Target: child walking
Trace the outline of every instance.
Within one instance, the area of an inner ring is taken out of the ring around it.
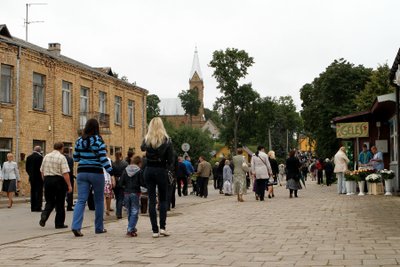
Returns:
[[[141,186],[144,187],[144,183],[143,174],[141,168],[142,163],[142,159],[140,156],[136,156],[130,160],[129,164],[124,171],[120,179],[121,185],[124,190],[124,203],[127,210],[128,215],[127,220],[128,218],[127,236],[132,237],[137,237],[137,232],[136,225],[138,221],[139,213],[139,204],[141,192]]]

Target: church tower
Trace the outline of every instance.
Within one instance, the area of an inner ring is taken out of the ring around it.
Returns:
[[[203,102],[204,94],[204,88],[203,77],[201,72],[199,60],[198,55],[197,47],[196,46],[195,50],[192,67],[190,74],[189,83],[189,89],[194,89],[198,91],[198,100],[199,98],[201,104],[199,110],[199,115],[194,117],[193,118],[193,122],[203,123],[205,122],[204,111],[204,100]]]

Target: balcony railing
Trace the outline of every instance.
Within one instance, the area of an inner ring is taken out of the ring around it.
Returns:
[[[80,135],[84,128],[87,121],[88,120],[94,118],[94,119],[98,120],[101,134],[110,134],[110,115],[108,114],[97,112],[82,112],[80,113],[79,122],[79,129]]]

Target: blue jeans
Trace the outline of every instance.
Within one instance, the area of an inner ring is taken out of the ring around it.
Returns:
[[[160,228],[164,230],[166,225],[167,209],[167,195],[168,181],[167,171],[165,168],[153,167],[147,166],[144,172],[144,179],[147,186],[149,199],[149,215],[152,227],[153,233],[158,233],[159,229],[157,221],[156,200],[156,186],[158,190],[158,195],[160,211]]]
[[[104,203],[104,187],[105,183],[104,174],[100,173],[78,173],[76,180],[77,184],[78,194],[77,200],[74,211],[71,229],[74,230],[81,230],[82,226],[84,212],[87,199],[88,199],[90,187],[92,186],[94,192],[95,214],[95,232],[99,232],[103,231],[104,227],[103,221]]]
[[[136,225],[138,221],[139,208],[139,204],[140,194],[138,193],[124,193],[124,202],[125,206],[127,209],[128,221],[128,225],[127,232],[136,232]]]

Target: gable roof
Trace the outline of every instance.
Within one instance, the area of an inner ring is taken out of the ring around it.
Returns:
[[[12,38],[10,33],[6,25],[4,24],[0,24],[0,35],[2,35],[8,37],[8,38]]]
[[[164,99],[160,99],[158,106],[160,110],[160,114],[161,116],[176,115],[185,115],[185,111],[182,106],[181,101],[179,98],[162,98]]]

